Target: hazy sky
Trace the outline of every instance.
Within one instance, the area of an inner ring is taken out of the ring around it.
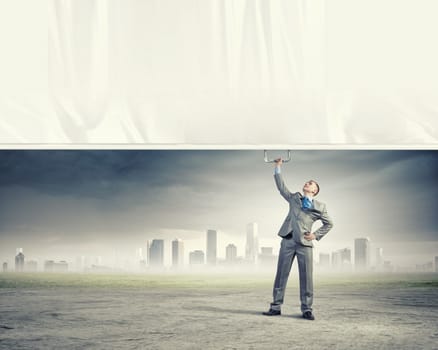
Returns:
[[[131,249],[144,246],[147,239],[162,238],[169,240],[178,237],[186,241],[186,254],[193,249],[205,249],[205,233],[207,229],[217,229],[219,233],[219,256],[223,256],[225,244],[232,243],[238,244],[238,254],[243,256],[246,224],[254,221],[259,224],[260,245],[278,247],[279,239],[276,235],[288,210],[288,203],[278,194],[273,177],[273,165],[264,163],[263,151],[231,150],[166,150],[162,151],[152,150],[93,150],[45,151],[1,150],[0,155],[0,258],[10,260],[18,246],[30,254],[52,257],[87,254],[103,255],[116,249]],[[301,191],[303,183],[309,179],[316,179],[322,187],[317,199],[327,204],[328,213],[333,217],[335,227],[316,245],[319,252],[353,246],[353,238],[368,236],[373,243],[384,248],[385,255],[400,260],[407,256],[421,258],[426,261],[438,252],[437,214],[438,210],[438,151],[371,151],[314,150],[292,152],[292,161],[283,165],[285,182],[291,191]],[[283,155],[283,152],[269,151],[270,156]]]

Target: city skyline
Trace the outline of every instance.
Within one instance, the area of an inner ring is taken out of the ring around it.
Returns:
[[[70,271],[83,272],[101,272],[120,271],[131,272],[164,271],[168,269],[181,272],[186,271],[188,266],[192,267],[202,265],[206,267],[215,269],[218,265],[231,267],[239,265],[243,268],[242,272],[249,268],[254,271],[254,267],[262,268],[270,266],[274,270],[278,256],[274,254],[273,247],[261,247],[252,253],[258,256],[256,260],[252,254],[248,255],[248,243],[252,244],[254,240],[253,235],[247,235],[248,241],[245,245],[245,256],[237,256],[237,246],[231,243],[226,246],[225,253],[225,258],[218,258],[216,249],[217,232],[210,229],[206,231],[207,250],[196,249],[185,254],[184,249],[184,241],[178,238],[171,241],[171,263],[167,264],[164,260],[164,240],[156,239],[146,242],[147,250],[142,252],[143,248],[136,248],[133,257],[129,263],[125,259],[123,267],[115,262],[110,266],[102,263],[102,256],[89,257],[77,256],[75,268],[68,270],[68,264],[72,263],[65,260],[57,261],[44,259],[44,272],[66,272]],[[324,272],[332,271],[353,272],[379,272],[408,271],[425,272],[438,271],[438,255],[426,261],[424,259],[419,263],[409,266],[394,265],[391,260],[387,260],[383,253],[383,248],[375,246],[368,237],[354,238],[354,250],[346,247],[327,253],[317,251],[314,255],[314,260],[320,270]],[[42,271],[37,269],[38,260],[24,260],[23,248],[16,248],[15,263],[15,272],[25,271],[32,272]],[[213,233],[214,252],[206,253],[211,245],[211,237]],[[8,272],[8,262],[3,263],[3,272]],[[257,227],[257,223],[249,223],[247,227]],[[185,262],[184,255],[187,255],[188,261]]]
[[[121,256],[133,246],[141,246],[146,240],[164,239],[166,247],[175,236],[184,239],[186,250],[205,249],[205,229],[215,229],[222,238],[217,242],[218,256],[224,256],[226,244],[232,243],[237,246],[237,255],[244,255],[242,248],[246,238],[246,224],[258,222],[259,246],[271,246],[275,251],[279,245],[278,229],[287,212],[287,204],[278,193],[273,180],[273,166],[263,162],[263,151],[183,150],[173,151],[41,151],[0,151],[0,256],[7,256],[9,250],[19,246],[29,246],[33,255],[66,257],[72,249],[85,256],[95,251],[99,255],[113,255],[115,246]],[[318,245],[318,249],[329,252],[351,243],[351,236],[369,236],[373,242],[381,242],[380,247],[395,261],[413,262],[435,254],[438,249],[435,216],[438,206],[438,190],[436,186],[438,151],[319,151],[292,151],[292,161],[282,166],[286,184],[293,191],[301,191],[302,184],[311,177],[317,180],[322,187],[317,199],[327,204],[328,212],[334,219],[335,227]],[[270,156],[282,155],[286,152],[270,151]],[[418,210],[418,203],[428,203]]]
[[[168,267],[173,266],[174,252],[174,244],[177,240],[183,252],[183,256],[177,257],[183,265],[189,265],[189,251],[196,251],[204,253],[205,264],[210,265],[215,265],[207,262],[208,232],[216,232],[216,245],[221,249],[216,248],[216,262],[222,261],[226,260],[227,252],[227,248],[232,245],[236,253],[237,258],[245,260],[249,262],[256,263],[259,256],[267,248],[273,251],[274,255],[278,252],[281,240],[275,240],[273,246],[263,244],[259,246],[256,252],[252,252],[258,257],[256,259],[247,255],[248,242],[244,241],[237,245],[235,240],[230,242],[223,238],[221,231],[208,229],[204,232],[205,240],[199,240],[187,245],[183,239],[176,237],[172,239],[154,239],[139,243],[136,247],[132,246],[126,249],[120,249],[113,246],[113,253],[105,256],[105,261],[113,260],[126,261],[143,261],[147,265],[159,267]],[[383,259],[383,254],[385,243],[370,241],[368,237],[357,237],[338,245],[321,245],[317,242],[314,243],[314,256],[317,257],[323,254],[327,254],[332,265],[333,261],[333,255],[339,253],[344,250],[349,250],[354,252],[358,251],[357,245],[357,241],[368,240],[366,251],[367,257],[364,263],[365,267],[369,267],[371,263],[375,263],[376,256],[380,254],[380,259]],[[436,251],[435,247],[431,247],[431,253],[422,255],[413,261],[409,261],[394,259],[394,256],[385,252],[385,260],[388,259],[401,268],[420,264],[434,256]],[[49,255],[49,259],[63,261],[67,260],[72,261],[80,257],[84,258],[84,255],[79,255],[72,252],[67,259],[63,254],[53,254]],[[100,259],[94,264],[99,265],[102,259],[102,255],[96,254],[90,254],[86,255],[89,260]],[[31,258],[41,261],[48,259],[42,255],[33,253]],[[8,254],[2,257],[3,261],[10,263],[15,256]],[[358,258],[356,252],[350,258],[352,263],[357,263]],[[246,225],[247,230],[250,225],[257,225],[257,223],[250,223]],[[360,255],[366,254],[361,250]],[[146,248],[139,247],[141,244]],[[18,248],[16,250],[21,250],[24,248]],[[316,257],[315,262],[319,262]],[[28,250],[32,251],[31,246]],[[128,253],[124,255],[123,251]]]
[[[25,260],[24,253],[19,253],[15,258],[15,264],[11,265],[6,261],[2,263],[2,273],[15,272],[60,272],[64,273],[73,272],[95,272],[100,273],[105,272],[109,273],[114,272],[132,273],[163,272],[189,272],[194,267],[203,267],[203,269],[197,271],[208,271],[249,272],[248,267],[252,272],[261,271],[265,272],[274,270],[278,256],[273,254],[272,247],[262,247],[259,257],[257,265],[251,265],[244,257],[238,256],[229,257],[229,255],[224,259],[218,260],[215,266],[206,263],[204,250],[195,250],[188,253],[189,262],[186,264],[167,266],[146,265],[143,260],[137,261],[137,266],[128,265],[120,266],[115,265],[111,266],[100,263],[96,263],[96,260],[101,260],[102,257],[78,257],[75,263],[64,260],[57,261],[45,259],[44,261],[32,260]],[[380,264],[376,262],[365,269],[360,267],[358,268],[351,259],[351,250],[348,248],[344,248],[331,254],[319,253],[319,261],[314,260],[317,270],[322,273],[331,272],[363,273],[414,272],[438,272],[438,255],[411,266],[402,266],[394,265],[392,261],[388,260],[382,260]],[[81,258],[88,258],[88,263],[79,262]],[[95,263],[91,263],[90,259],[94,259]],[[347,256],[344,261],[343,254]],[[297,265],[292,269],[297,270]],[[231,243],[228,247],[232,247]]]

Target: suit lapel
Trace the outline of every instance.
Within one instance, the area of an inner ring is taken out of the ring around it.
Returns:
[[[321,212],[321,203],[317,200],[313,199],[313,208],[309,209],[307,209],[307,211],[314,212],[320,214]],[[303,196],[299,191],[297,196],[295,196],[295,201],[301,210],[303,210],[302,207],[302,200]]]
[[[321,213],[321,207],[322,207],[320,202],[314,199],[313,202],[313,209],[311,210],[317,211],[315,212]]]
[[[296,203],[298,204],[301,209],[302,204],[301,200],[302,196],[299,192],[298,194],[295,198]]]

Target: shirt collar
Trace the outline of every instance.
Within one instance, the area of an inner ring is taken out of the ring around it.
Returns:
[[[313,198],[311,197],[310,197],[303,195],[300,193],[301,199],[307,198],[308,199],[312,202],[313,202]]]

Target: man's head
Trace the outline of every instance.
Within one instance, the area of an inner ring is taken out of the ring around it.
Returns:
[[[313,180],[309,180],[304,184],[303,189],[304,194],[307,194],[311,196],[316,196],[319,192],[320,189],[318,184],[317,182]]]

